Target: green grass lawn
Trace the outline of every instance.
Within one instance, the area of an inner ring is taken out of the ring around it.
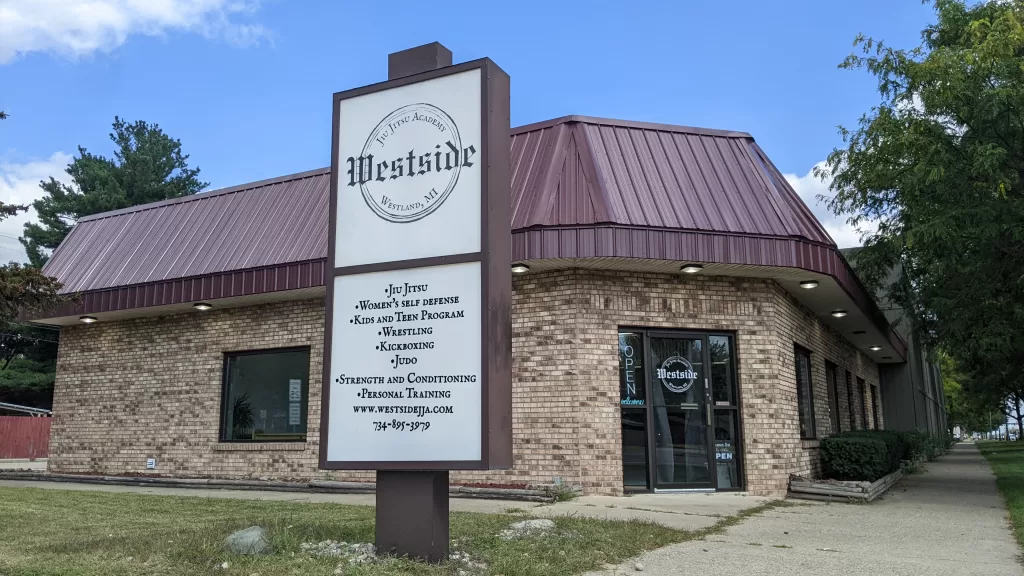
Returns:
[[[374,508],[331,504],[296,503],[0,487],[0,574],[21,576],[136,575],[333,575],[339,559],[311,557],[301,552],[300,543],[326,541],[373,542]],[[489,566],[485,572],[469,570],[470,574],[518,576],[579,574],[607,563],[616,563],[651,549],[717,532],[747,516],[780,504],[770,503],[736,516],[722,519],[714,528],[695,532],[678,531],[643,522],[613,522],[572,517],[558,518],[553,535],[509,541],[497,537],[500,531],[526,516],[519,513],[497,514],[452,513],[451,538],[456,547]],[[344,566],[344,575],[456,575],[463,564],[432,565],[395,559],[371,565]],[[233,531],[256,524],[267,529],[277,553],[258,557],[231,555],[222,548],[223,539]]]
[[[978,442],[978,447],[990,464],[997,478],[997,484],[1006,501],[1009,511],[1014,533],[1019,545],[1024,549],[1024,441],[1007,442],[1003,441]]]

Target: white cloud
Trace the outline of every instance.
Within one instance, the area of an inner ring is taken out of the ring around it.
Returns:
[[[18,164],[0,161],[0,203],[29,205],[32,201],[41,197],[43,192],[39,185],[41,180],[47,180],[50,176],[69,184],[71,180],[65,169],[72,159],[71,155],[61,152],[56,152],[47,159]],[[24,223],[35,219],[35,212],[30,208],[28,212],[21,213],[16,216],[0,220],[0,262],[16,261],[27,262],[27,255],[17,239],[22,233]]]
[[[863,232],[872,232],[876,229],[873,223],[862,223],[857,229],[846,222],[847,216],[837,217],[829,211],[826,205],[826,201],[817,199],[819,195],[832,196],[829,187],[829,181],[818,178],[814,173],[814,168],[825,167],[825,162],[821,161],[804,176],[793,174],[783,174],[786,179],[822,224],[826,230],[840,248],[854,247],[862,244],[861,238]]]
[[[257,24],[240,23],[238,19],[259,9],[258,0],[0,0],[0,64],[9,63],[22,54],[33,52],[49,52],[73,59],[99,51],[108,52],[124,44],[129,35],[136,34],[158,36],[170,31],[186,31],[244,46],[256,43],[267,36],[267,30]]]

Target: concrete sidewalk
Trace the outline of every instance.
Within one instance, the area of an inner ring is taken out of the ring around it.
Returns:
[[[0,470],[45,472],[47,469],[47,458],[34,460],[24,459],[0,459]]]
[[[690,530],[705,528],[715,524],[721,517],[734,515],[743,510],[759,505],[769,499],[738,493],[725,493],[715,494],[692,493],[688,494],[646,494],[627,497],[585,496],[572,501],[538,505],[533,502],[463,498],[450,498],[451,511],[493,513],[516,509],[538,517],[550,517],[572,515],[591,518],[617,520],[641,519],[654,522],[671,528]],[[0,487],[93,491],[193,497],[283,501],[302,503],[332,503],[374,506],[374,494],[332,494],[324,493],[137,486],[22,480],[0,480]]]
[[[868,505],[799,503],[759,515],[727,530],[724,535],[662,548],[620,566],[615,572],[633,575],[635,561],[644,564],[644,573],[659,576],[690,574],[720,574],[810,576],[833,574],[872,576],[944,576],[1020,576],[1023,572],[1017,556],[1020,552],[1009,529],[1006,509],[989,466],[973,444],[958,444],[950,454],[928,465],[925,472],[908,476],[879,501]]]

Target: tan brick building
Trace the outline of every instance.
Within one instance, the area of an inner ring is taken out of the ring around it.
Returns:
[[[748,134],[568,116],[514,130],[512,139],[514,299],[513,314],[513,394],[514,466],[511,470],[453,473],[453,482],[513,485],[567,482],[594,494],[637,490],[746,490],[759,494],[782,494],[790,474],[817,474],[819,439],[837,430],[883,426],[878,365],[903,363],[907,350],[819,224]],[[320,170],[82,219],[45,268],[82,298],[38,321],[62,326],[49,468],[55,472],[289,479],[372,479],[372,472],[318,471],[322,377],[328,171]]]

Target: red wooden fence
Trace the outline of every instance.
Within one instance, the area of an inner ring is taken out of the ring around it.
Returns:
[[[0,459],[13,458],[47,458],[51,423],[51,417],[9,416],[0,416]]]

